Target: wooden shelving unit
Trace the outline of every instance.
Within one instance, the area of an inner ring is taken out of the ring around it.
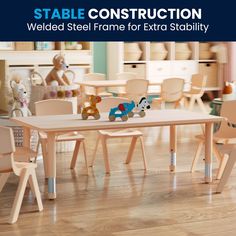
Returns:
[[[136,73],[140,76],[138,77],[161,82],[164,79],[171,77],[179,77],[184,78],[186,82],[190,81],[192,74],[197,73],[202,73],[208,75],[207,90],[209,91],[220,90],[218,83],[218,67],[214,53],[210,59],[203,60],[199,58],[200,52],[200,42],[181,42],[186,44],[191,51],[190,57],[186,60],[176,60],[176,47],[177,43],[173,41],[171,42],[163,42],[167,51],[167,56],[165,60],[153,60],[151,57],[151,42],[137,42],[139,47],[142,51],[142,55],[140,59],[135,61],[124,61],[124,42],[108,42],[108,79],[115,79],[117,73],[123,72],[127,71]],[[211,42],[212,46],[215,42]],[[188,87],[184,88],[188,90]]]
[[[0,50],[0,79],[1,83],[0,94],[1,97],[0,102],[0,110],[7,111],[9,110],[9,102],[11,98],[11,91],[9,81],[15,77],[20,77],[24,82],[29,92],[30,92],[30,86],[29,79],[30,75],[33,71],[37,71],[44,76],[53,68],[52,60],[55,55],[59,53],[63,53],[65,55],[66,61],[70,68],[75,72],[76,76],[76,80],[80,81],[83,77],[83,74],[93,71],[93,43],[87,42],[77,42],[82,45],[82,50],[66,50],[64,46],[64,42],[55,42],[55,50]],[[32,43],[31,46],[32,49]]]

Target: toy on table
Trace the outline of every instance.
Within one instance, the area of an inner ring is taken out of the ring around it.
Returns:
[[[12,108],[10,114],[12,116],[21,116],[25,117],[30,116],[32,115],[28,107],[29,102],[27,90],[26,90],[25,86],[19,78],[10,81],[10,85],[12,89],[13,97],[13,103]]]
[[[146,115],[145,111],[146,109],[150,109],[151,108],[149,103],[146,97],[142,97],[139,102],[138,102],[136,106],[133,110],[134,111],[129,112],[128,115],[129,117],[133,117],[135,115],[133,114],[137,114],[141,117],[144,117]]]
[[[91,116],[95,118],[96,120],[100,118],[99,110],[97,109],[96,104],[100,102],[101,102],[101,98],[100,96],[96,96],[92,95],[89,97],[89,101],[90,105],[86,107],[85,106],[82,110],[82,118],[83,120],[87,120],[89,116]]]
[[[65,63],[65,59],[63,55],[59,54],[56,54],[53,59],[53,63],[54,67],[53,68],[48,74],[45,80],[43,80],[43,85],[45,86],[50,85],[54,86],[63,85],[70,85],[71,83],[69,79],[66,75],[65,72],[68,68],[69,66]]]
[[[130,114],[135,107],[135,103],[136,102],[132,101],[129,103],[122,103],[120,104],[116,107],[110,109],[109,116],[109,120],[111,121],[115,121],[117,117],[118,118],[121,118],[123,122],[128,120],[129,112]]]

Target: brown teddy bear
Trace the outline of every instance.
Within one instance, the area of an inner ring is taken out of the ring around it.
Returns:
[[[71,84],[69,79],[68,78],[65,74],[66,69],[67,71],[68,66],[65,62],[65,59],[63,55],[59,54],[58,54],[54,56],[53,61],[54,68],[50,71],[45,80],[46,82],[47,83],[43,85],[50,85],[54,86],[63,85],[69,85]]]

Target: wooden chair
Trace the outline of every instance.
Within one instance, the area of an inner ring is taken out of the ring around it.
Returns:
[[[94,88],[86,86],[85,87],[85,95],[87,96],[94,95],[98,95],[102,97],[112,96],[112,94],[106,91],[107,90],[103,88],[99,88],[97,92]],[[97,73],[89,73],[84,75],[84,80],[87,81],[94,81],[105,80],[106,78],[105,74]]]
[[[189,106],[188,107],[189,110],[192,111],[194,106],[195,102],[197,102],[202,112],[207,113],[206,109],[203,103],[201,98],[203,95],[205,90],[204,89],[206,85],[207,78],[208,77],[200,74],[193,74],[191,80],[191,88],[189,92],[184,92],[183,97],[184,95],[184,103]],[[188,103],[188,99],[190,99],[189,105]]]
[[[223,153],[228,155],[228,159],[223,171],[222,176],[220,179],[220,181],[217,186],[216,191],[216,193],[220,193],[222,192],[224,187],[227,182],[234,167],[236,160],[236,145],[230,144],[226,144],[225,146],[224,144],[221,150]]]
[[[0,193],[3,188],[7,181],[7,180],[11,173],[13,173],[18,176],[20,179],[15,198],[12,209],[10,215],[9,223],[13,224],[17,221],[22,203],[28,179],[31,189],[35,196],[37,201],[39,211],[43,211],[43,207],[41,197],[37,180],[35,170],[37,166],[35,163],[19,162],[14,161],[14,155],[15,149],[14,138],[13,133],[11,129],[6,127],[0,127],[0,173]]]
[[[137,74],[136,73],[128,72],[121,72],[123,73],[118,73],[116,74],[116,78],[114,79],[119,80],[128,80],[126,81],[130,80],[135,79],[137,78]],[[113,87],[109,88],[109,91],[114,94],[117,94],[119,96],[124,96],[126,93],[126,88],[124,87]]]
[[[35,103],[35,108],[36,116],[54,115],[73,114],[73,105],[71,101],[69,101],[58,99],[48,99],[50,100],[46,100],[40,101]],[[76,164],[78,154],[80,146],[82,143],[84,158],[87,172],[88,174],[87,158],[85,144],[84,140],[85,140],[84,136],[81,135],[76,132],[71,132],[67,133],[58,134],[56,142],[69,141],[76,141],[76,142],[70,166],[71,169],[74,169]],[[45,175],[47,178],[47,134],[42,132],[39,132],[39,142],[41,143],[44,162]]]
[[[225,163],[224,153],[219,151],[219,149],[217,143],[220,142],[224,144],[226,144],[230,141],[235,141],[236,137],[236,129],[228,125],[227,120],[229,120],[236,123],[236,108],[236,100],[232,101],[227,101],[223,102],[220,115],[226,118],[226,119],[221,122],[219,130],[213,135],[213,153],[219,162],[220,163],[216,178],[220,180],[222,173],[224,169]],[[199,140],[199,144],[197,148],[195,156],[192,162],[191,168],[191,172],[194,172],[195,168],[201,154],[201,152],[205,142],[204,135],[198,135],[195,137]]]
[[[180,101],[182,100],[183,96],[184,83],[184,79],[176,78],[172,78],[163,80],[161,86],[161,93],[159,98],[154,98],[152,102],[154,104],[156,103],[160,107],[164,107],[164,105],[166,102],[170,103],[174,103],[174,108],[176,108],[180,106]]]
[[[95,149],[93,155],[92,161],[90,166],[93,166],[96,157],[96,153],[98,148],[99,142],[101,141],[103,152],[103,156],[105,165],[106,173],[110,174],[110,167],[108,153],[107,144],[107,140],[111,138],[123,138],[130,137],[132,138],[128,153],[126,158],[126,162],[124,163],[128,164],[131,162],[135,146],[138,139],[139,139],[141,144],[142,154],[144,167],[145,171],[147,168],[144,145],[143,136],[142,132],[134,130],[125,130],[111,131],[99,130],[98,133],[98,137],[96,142]],[[101,103],[98,104],[98,109],[102,112],[109,112],[111,108],[117,106],[121,103],[123,103],[129,101],[128,99],[116,97],[112,97],[114,98],[104,98]]]
[[[140,99],[142,97],[146,97],[147,95],[149,83],[149,81],[145,79],[131,79],[127,81],[125,89],[125,94],[124,96],[130,100],[134,100],[137,103]]]

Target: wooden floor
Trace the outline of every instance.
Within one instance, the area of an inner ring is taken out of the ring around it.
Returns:
[[[199,126],[178,127],[178,149],[177,170],[175,174],[169,173],[168,168],[169,163],[168,146],[168,128],[154,128],[144,129],[146,147],[149,169],[146,173],[142,170],[141,150],[138,144],[133,161],[129,166],[123,164],[130,140],[110,140],[109,145],[112,172],[110,176],[105,176],[101,150],[100,148],[95,167],[90,170],[89,176],[85,175],[83,159],[80,153],[77,169],[72,172],[69,168],[71,153],[58,154],[57,165],[58,174],[57,183],[58,198],[54,201],[48,201],[45,193],[47,188],[44,179],[42,160],[38,162],[37,174],[43,199],[44,211],[40,213],[36,211],[36,205],[30,191],[26,193],[18,222],[14,225],[6,224],[12,204],[17,185],[17,179],[13,176],[0,194],[0,235],[92,235],[106,236],[111,235],[121,236],[125,235],[166,236],[172,235],[177,236],[190,235],[194,236],[201,235],[222,236],[236,235],[236,171],[234,171],[227,186],[222,194],[215,194],[216,181],[210,185],[203,184],[203,176],[204,162],[200,161],[197,172],[193,174],[189,173],[191,161],[197,146],[197,142],[193,136],[201,131]],[[90,158],[94,147],[96,137],[94,132],[86,133],[88,154]],[[213,167],[217,167],[216,162]]]

